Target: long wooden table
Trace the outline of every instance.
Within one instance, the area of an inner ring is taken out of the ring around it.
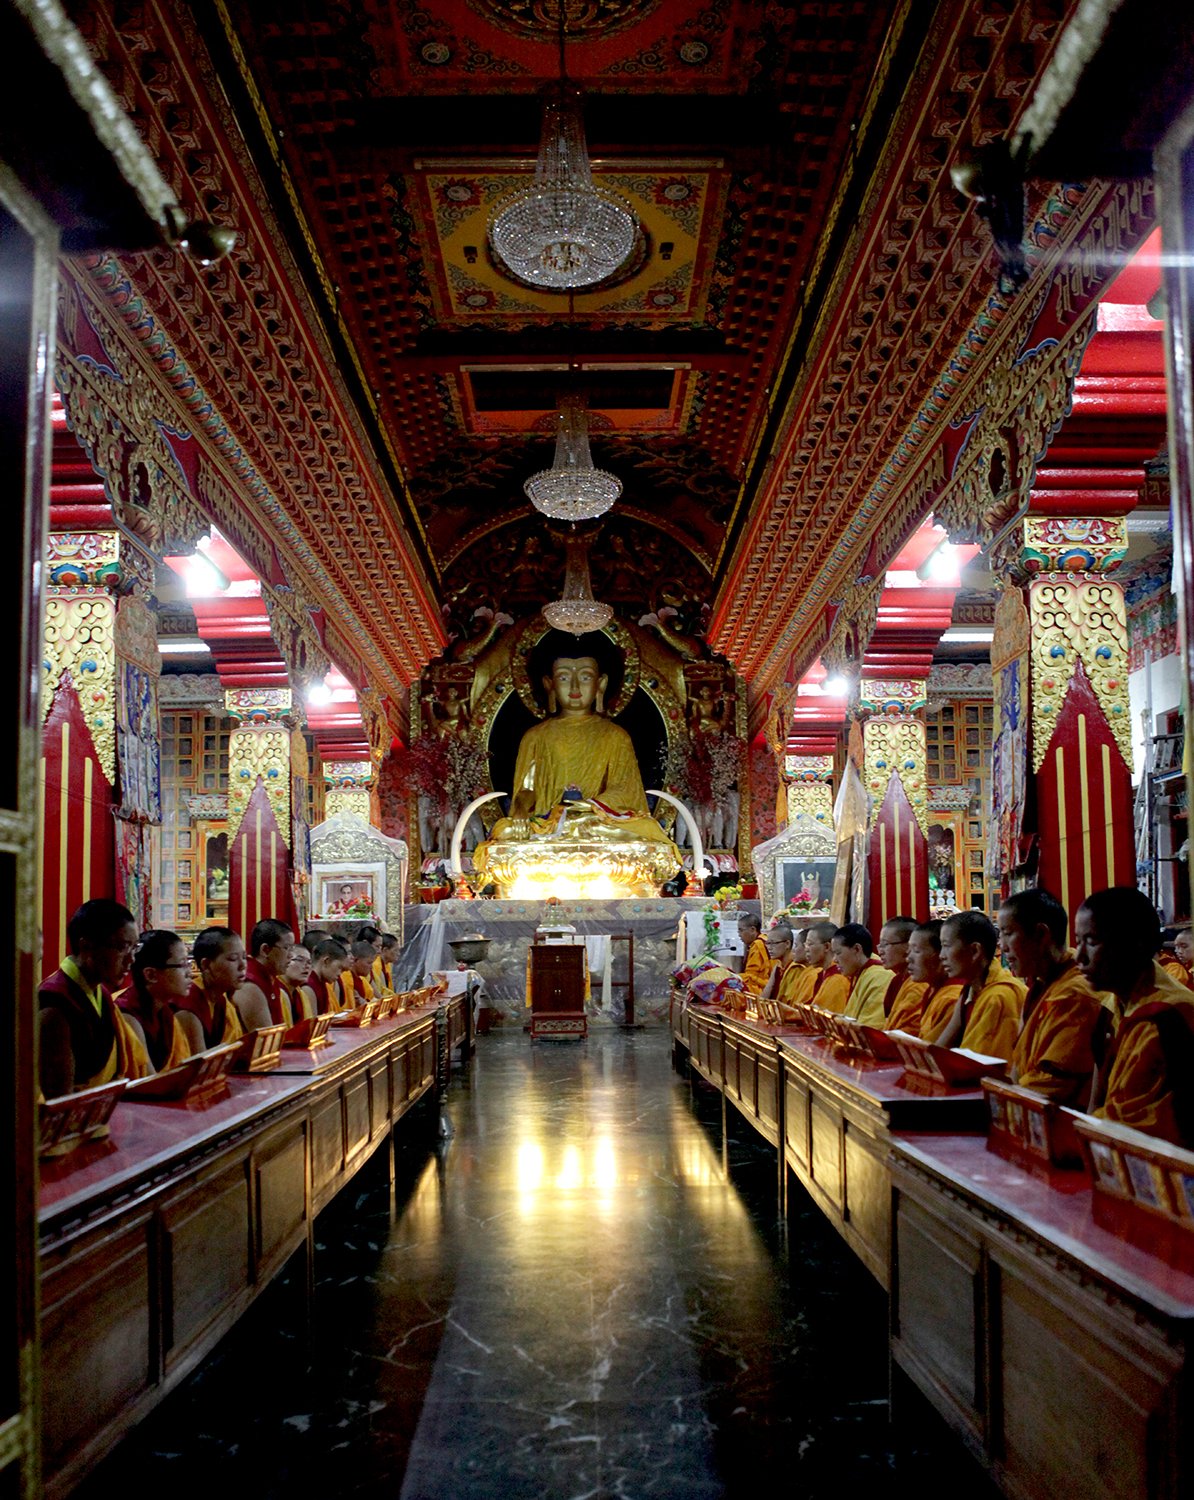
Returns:
[[[711,1007],[692,1006],[672,1024],[675,1042],[689,1050],[693,1068],[717,1089],[779,1151],[780,1201],[786,1201],[788,1173],[794,1174],[883,1287],[888,1286],[891,1236],[891,1199],[887,1163],[893,1129],[910,1127],[928,1131],[977,1128],[986,1116],[983,1096],[979,1091],[922,1092],[902,1084],[903,1067],[842,1060],[830,1043],[771,1026],[734,1019]]]
[[[316,1215],[378,1151],[391,1150],[393,1127],[422,1099],[445,1084],[452,1048],[471,1051],[471,1019],[464,995],[436,1009],[409,1013],[369,1028],[333,1030],[331,1045],[312,1053],[285,1051],[280,1068],[262,1075],[231,1075],[228,1089],[207,1103],[167,1105],[120,1103],[111,1119],[111,1138],[44,1166],[40,1204],[44,1462],[48,1495],[64,1495],[134,1425],[205,1357],[296,1250],[304,1253],[308,1295],[312,1282],[313,1225]]]
[[[1091,1187],[1082,1172],[1056,1172],[1042,1179],[988,1151],[981,1136],[929,1138],[914,1134],[893,1142],[891,1158],[895,1266],[890,1307],[893,1359],[937,1407],[1010,1494],[1028,1497],[1173,1497],[1192,1493],[1191,1419],[1194,1415],[1188,1355],[1194,1330],[1194,1276],[1097,1226],[1091,1212]]]
[[[1172,1499],[1194,1492],[1194,1384],[1189,1356],[1194,1326],[1194,1275],[1098,1227],[1091,1214],[1091,1188],[1081,1172],[1037,1176],[987,1151],[982,1094],[924,1095],[903,1085],[900,1069],[844,1060],[825,1041],[730,1017],[710,1007],[675,1005],[672,1017],[674,1049],[778,1150],[781,1195],[794,1174],[890,1295],[891,1359],[934,1404],[1007,1493],[1025,1500],[1089,1500],[1090,1496]]]

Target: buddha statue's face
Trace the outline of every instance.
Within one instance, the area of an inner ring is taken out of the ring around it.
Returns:
[[[544,687],[554,693],[561,716],[582,716],[591,712],[599,692],[604,693],[608,679],[600,673],[597,661],[591,657],[576,658],[558,658],[554,661],[550,678],[544,678]]]

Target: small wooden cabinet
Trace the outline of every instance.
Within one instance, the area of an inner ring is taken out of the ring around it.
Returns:
[[[586,950],[583,943],[548,943],[536,941],[531,948],[528,980],[530,988],[532,1038],[582,1039],[588,1034],[585,1007],[585,976]]]

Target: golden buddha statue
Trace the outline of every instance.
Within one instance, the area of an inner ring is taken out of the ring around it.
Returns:
[[[496,883],[500,895],[518,898],[551,895],[605,897],[653,895],[681,866],[681,856],[649,811],[630,734],[604,716],[604,700],[609,688],[609,659],[613,644],[598,632],[577,638],[555,630],[540,642],[534,653],[551,671],[541,679],[551,715],[525,732],[518,750],[510,815],[495,824],[490,838],[473,853],[477,884]]]

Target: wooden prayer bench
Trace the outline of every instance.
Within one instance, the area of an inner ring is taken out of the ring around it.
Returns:
[[[987,1150],[982,1092],[958,1089],[931,1096],[901,1083],[902,1068],[858,1064],[822,1039],[782,1031],[677,1000],[672,1007],[672,1046],[774,1145],[777,1074],[779,1134],[783,1141],[782,1196],[790,1169],[889,1294],[892,1363],[926,1395],[1006,1492],[1020,1500],[1174,1500],[1194,1492],[1194,1386],[1187,1356],[1194,1333],[1194,1270],[1184,1271],[1095,1223],[1090,1182],[1079,1171],[1031,1170]]]
[[[1194,1273],[1182,1271],[1095,1224],[1090,1183],[1074,1170],[1039,1175],[987,1151],[983,1138],[909,1136],[893,1143],[891,1173],[894,1208],[890,1345],[894,1362],[930,1400],[1009,1494],[1028,1500],[1142,1500],[1175,1500],[1194,1491],[1194,1401],[1189,1360],[1194,1323]]]
[[[790,1030],[733,1017],[708,1005],[673,1006],[673,1044],[688,1051],[691,1067],[722,1094],[776,1150],[781,1206],[786,1211],[789,1170],[799,1181],[882,1286],[888,1287],[891,1234],[890,1188],[887,1162],[892,1130],[913,1127],[936,1130],[981,1129],[987,1116],[983,1093],[976,1089],[931,1092],[902,1085],[903,1066],[848,1059],[827,1039],[793,1034]]]
[[[373,1157],[385,1150],[388,1176],[393,1183],[393,1127],[422,1099],[433,1096],[455,1045],[467,1057],[472,1040],[464,995],[440,1006],[441,1064],[437,1070],[437,1010],[407,1013],[368,1028],[335,1030],[331,1045],[314,1052],[284,1050],[279,1067],[262,1075],[231,1076],[229,1090],[203,1106],[120,1104],[112,1116],[110,1141],[92,1144],[44,1166],[40,1209],[44,1451],[47,1495],[64,1496],[142,1418],[199,1364],[297,1250],[304,1254],[304,1294],[312,1296],[314,1217]]]
[[[938,1131],[982,1130],[986,1119],[986,1104],[981,1089],[926,1090],[905,1085],[903,1066],[848,1059],[826,1038],[785,1034],[779,1044],[783,1081],[783,1130],[785,1163],[883,1287],[888,1288],[891,1234],[891,1201],[888,1160],[893,1131],[909,1128]]]

